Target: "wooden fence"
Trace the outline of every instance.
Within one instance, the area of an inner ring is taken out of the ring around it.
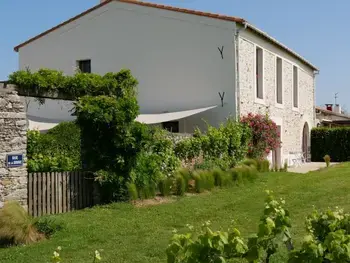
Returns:
[[[92,206],[94,201],[93,198],[93,178],[90,174],[82,172],[53,172],[49,173],[28,173],[28,210],[29,214],[35,217],[45,215],[63,213]]]

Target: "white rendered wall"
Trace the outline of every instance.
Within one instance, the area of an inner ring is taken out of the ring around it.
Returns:
[[[218,92],[225,93],[225,106],[189,118],[181,122],[180,129],[185,132],[191,132],[194,126],[202,125],[202,117],[215,126],[235,113],[234,37],[235,23],[208,18],[118,2],[112,2],[87,15],[46,35],[19,49],[20,69],[28,67],[33,70],[46,67],[61,70],[67,74],[73,74],[75,69],[77,60],[91,59],[92,72],[101,74],[118,71],[123,68],[128,68],[139,81],[138,96],[141,112],[147,114],[187,110],[206,107],[221,104]],[[58,105],[53,104],[45,109],[48,118],[56,114]],[[35,114],[36,105],[32,105],[29,114]],[[219,49],[224,47],[222,59]]]

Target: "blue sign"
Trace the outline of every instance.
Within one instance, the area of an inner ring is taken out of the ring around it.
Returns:
[[[7,156],[6,161],[7,167],[11,168],[15,167],[19,167],[23,166],[23,154],[10,154],[8,155]]]

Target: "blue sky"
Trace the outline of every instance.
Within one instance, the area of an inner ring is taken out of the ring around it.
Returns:
[[[320,71],[316,84],[317,104],[334,103],[334,93],[339,92],[338,103],[350,111],[350,84],[348,80],[350,73],[350,45],[350,35],[348,29],[350,25],[349,13],[350,7],[350,0],[344,0],[329,1],[323,0],[295,0],[291,1],[283,0],[147,0],[152,2],[236,16],[244,18],[280,41],[304,57],[318,67]],[[0,0],[1,17],[0,32],[1,37],[0,46],[0,80],[5,80],[10,73],[18,69],[18,56],[13,50],[14,46],[97,4],[100,0]]]

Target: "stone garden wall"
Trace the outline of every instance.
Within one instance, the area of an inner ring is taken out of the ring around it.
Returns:
[[[17,95],[17,92],[9,86],[5,88],[3,84],[0,83],[0,208],[5,201],[11,201],[13,200],[18,201],[25,207],[27,207],[27,170],[25,165],[26,145],[27,141],[26,132],[26,115],[24,99]],[[23,156],[23,165],[19,165],[19,167],[10,168],[7,162],[8,155]]]

